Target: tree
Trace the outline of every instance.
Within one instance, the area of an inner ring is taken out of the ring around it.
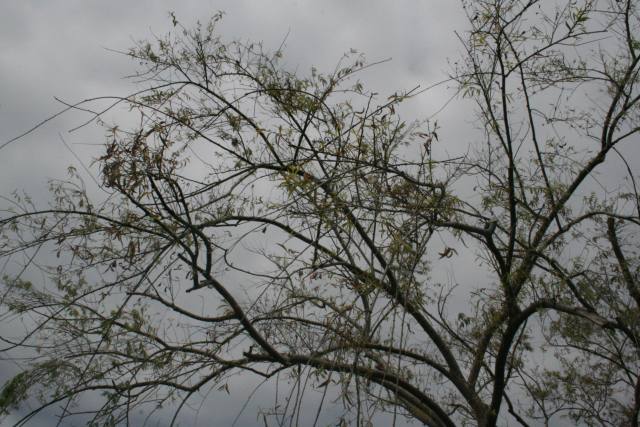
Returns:
[[[398,92],[381,102],[354,78],[368,65],[353,51],[333,73],[301,76],[281,65],[282,52],[269,53],[258,44],[224,43],[214,30],[219,14],[208,25],[186,30],[173,18],[178,35],[138,45],[128,54],[141,63],[141,91],[113,102],[127,105],[141,124],[132,128],[110,127],[103,155],[97,159],[105,197],[89,196],[78,176],[52,184],[53,205],[44,209],[18,195],[1,220],[1,256],[26,259],[22,272],[4,277],[5,318],[23,320],[28,328],[22,338],[3,337],[7,353],[29,358],[24,370],[3,386],[0,405],[6,413],[28,400],[41,402],[23,421],[51,405],[61,404],[60,419],[91,411],[96,425],[124,423],[133,408],[175,403],[174,422],[189,400],[208,390],[229,391],[228,380],[235,374],[287,379],[293,393],[264,416],[264,422],[299,424],[300,396],[306,390],[337,391],[346,412],[340,422],[370,426],[383,411],[435,426],[551,423],[561,416],[588,425],[638,425],[640,408],[640,301],[638,239],[640,201],[635,180],[639,124],[640,18],[634,1],[583,0],[552,5],[534,0],[483,0],[464,3],[471,29],[462,39],[465,54],[452,71],[460,96],[476,102],[479,135],[465,156],[441,159],[436,122],[404,123],[396,113],[397,105],[417,91]],[[445,262],[477,270],[478,283],[439,283],[433,278]],[[97,408],[73,407],[78,397],[98,391],[104,393]],[[599,171],[623,170],[626,179],[596,187]],[[39,269],[47,279],[39,283],[21,278],[27,269]],[[38,255],[49,251],[59,256],[53,263]]]

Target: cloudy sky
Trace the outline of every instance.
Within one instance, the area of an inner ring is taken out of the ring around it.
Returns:
[[[286,37],[286,64],[306,72],[313,64],[324,70],[332,69],[343,53],[353,48],[366,54],[370,61],[392,59],[361,76],[367,86],[384,94],[420,85],[424,87],[446,77],[448,70],[447,57],[455,57],[459,49],[454,30],[464,29],[464,17],[458,1],[447,0],[353,1],[240,1],[218,0],[182,2],[159,1],[109,2],[66,1],[62,3],[41,1],[10,0],[2,2],[0,23],[0,144],[26,130],[64,107],[53,98],[71,102],[102,95],[126,95],[132,88],[132,81],[122,78],[135,70],[135,64],[125,56],[114,52],[127,50],[135,41],[167,33],[172,28],[168,14],[171,10],[186,27],[199,20],[206,21],[217,9],[227,12],[220,29],[228,39],[263,40],[267,48],[276,49]],[[68,131],[88,117],[76,114],[66,114],[3,150],[0,159],[2,189],[28,186],[46,176],[57,176],[74,158],[61,141],[61,136],[81,158],[88,144],[100,142],[101,130],[92,126],[69,135]],[[443,88],[422,96],[410,104],[416,118],[428,116],[439,108],[450,93]]]
[[[115,51],[126,51],[135,41],[165,34],[172,29],[169,12],[173,11],[182,24],[189,27],[199,20],[204,22],[219,9],[226,13],[219,30],[228,39],[263,41],[268,49],[276,49],[286,38],[285,59],[286,65],[304,72],[314,65],[321,70],[331,70],[345,51],[353,48],[364,53],[369,61],[390,60],[367,71],[361,77],[366,86],[384,95],[419,85],[425,87],[446,78],[449,67],[446,60],[459,55],[459,45],[454,31],[466,28],[460,2],[448,0],[344,1],[261,0],[143,1],[128,2],[117,0],[106,2],[80,0],[57,2],[38,0],[3,0],[0,9],[0,145],[21,134],[64,108],[55,98],[71,103],[89,98],[107,95],[124,96],[133,90],[132,82],[124,77],[135,72],[135,63]],[[67,166],[89,165],[104,137],[102,128],[91,125],[74,132],[68,132],[89,118],[81,113],[66,113],[0,150],[0,195],[16,189],[26,189],[37,201],[46,202],[47,179],[64,176]],[[444,85],[409,102],[405,114],[409,120],[427,117],[439,110],[453,92]],[[239,412],[245,400],[230,397],[225,400],[217,400],[200,412],[200,424],[209,426],[213,415],[219,425],[229,425]],[[450,107],[441,116],[443,139],[448,140],[453,150],[456,144],[464,145],[469,120],[461,116],[460,110]],[[236,425],[251,425],[256,422],[255,411],[259,404],[268,405],[269,392],[258,392]],[[0,379],[6,377],[10,368],[1,365]],[[127,119],[117,114],[107,118],[114,121]],[[238,385],[250,391],[252,384]],[[44,416],[39,422],[48,425]]]

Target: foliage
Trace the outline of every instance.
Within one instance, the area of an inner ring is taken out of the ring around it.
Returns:
[[[465,3],[471,29],[462,39],[465,53],[452,74],[462,96],[476,102],[480,133],[463,158],[440,158],[438,127],[434,122],[407,124],[397,116],[396,106],[415,92],[399,92],[381,101],[355,78],[368,64],[352,51],[333,72],[302,75],[286,70],[282,52],[268,53],[258,44],[223,41],[215,31],[218,15],[207,25],[185,30],[173,16],[175,34],[133,48],[128,54],[140,63],[140,92],[116,100],[140,118],[137,128],[109,127],[103,155],[98,160],[104,198],[88,194],[73,168],[69,181],[52,182],[52,204],[44,209],[18,194],[0,222],[0,255],[28,260],[21,273],[5,276],[4,319],[22,319],[28,328],[21,338],[4,337],[10,355],[20,350],[31,359],[22,372],[6,384],[0,398],[3,411],[11,411],[25,399],[38,398],[42,409],[62,401],[61,418],[73,417],[77,398],[96,391],[105,393],[92,418],[96,424],[124,422],[133,408],[173,405],[176,419],[189,400],[209,391],[230,392],[229,379],[240,373],[277,381],[288,376],[291,390],[319,390],[321,411],[328,390],[338,394],[347,414],[338,422],[369,426],[384,411],[433,426],[549,423],[562,416],[589,425],[638,425],[640,408],[640,300],[638,244],[640,201],[636,188],[632,141],[639,142],[639,14],[633,1],[584,0],[552,5],[534,0],[484,0]],[[301,401],[293,393],[263,418],[298,424]],[[438,272],[448,265],[475,271],[476,283],[439,283]],[[596,189],[598,171],[624,170],[628,178]],[[37,268],[47,280],[26,282],[21,275]],[[57,254],[53,263],[41,254]]]

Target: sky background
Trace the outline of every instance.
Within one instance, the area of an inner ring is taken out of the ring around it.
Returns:
[[[227,13],[219,29],[227,39],[264,41],[265,48],[276,49],[286,37],[285,61],[287,66],[305,74],[314,64],[321,70],[331,70],[345,52],[352,48],[364,53],[370,62],[392,59],[360,75],[366,86],[384,95],[419,85],[425,87],[446,77],[450,69],[446,60],[459,54],[459,44],[453,30],[464,29],[464,17],[459,2],[448,0],[353,1],[211,1],[169,2],[165,1],[107,2],[67,1],[63,3],[3,0],[0,19],[0,141],[5,142],[64,107],[54,97],[71,102],[102,95],[126,95],[133,89],[132,80],[123,78],[136,70],[134,61],[113,51],[126,51],[135,41],[165,34],[172,29],[168,13],[173,10],[181,23],[190,28],[198,20],[204,22],[219,9]],[[2,189],[27,187],[34,190],[49,177],[58,177],[74,159],[62,142],[60,135],[83,160],[90,144],[100,143],[104,132],[94,125],[70,134],[66,132],[89,118],[81,114],[66,114],[3,150],[0,159]],[[405,115],[407,119],[424,118],[438,110],[453,93],[443,86],[407,103]],[[450,111],[440,119],[445,134],[453,133],[454,137],[446,139],[449,145],[460,139],[460,117]],[[446,126],[446,118],[456,118],[455,126]]]
[[[0,145],[65,108],[55,97],[70,103],[93,97],[109,95],[125,96],[133,90],[133,81],[124,77],[136,71],[135,63],[117,51],[126,51],[135,41],[164,35],[173,28],[168,14],[171,10],[185,27],[190,27],[198,21],[205,22],[218,10],[226,12],[218,31],[227,39],[262,41],[267,49],[276,50],[285,39],[284,60],[287,67],[304,74],[314,65],[321,71],[332,70],[343,54],[352,48],[364,53],[370,62],[391,59],[359,75],[366,88],[380,92],[382,99],[398,90],[407,90],[419,85],[424,88],[445,79],[450,69],[447,58],[454,60],[461,52],[455,31],[464,31],[465,20],[460,3],[452,0],[340,1],[335,0],[309,1],[284,0],[274,1],[119,1],[102,2],[81,0],[60,2],[17,0],[3,0],[0,9]],[[72,165],[81,171],[100,151],[100,145],[104,140],[104,129],[92,124],[72,133],[68,132],[89,118],[86,114],[71,112],[54,119],[0,150],[0,194],[7,194],[15,189],[27,191],[37,203],[47,203],[47,179],[65,177],[67,167]],[[218,392],[198,413],[200,425],[229,425],[239,412],[255,381],[239,379],[230,397]],[[455,152],[467,146],[471,119],[467,110],[456,103],[439,114],[440,134],[445,150]],[[454,93],[451,86],[444,84],[406,103],[402,112],[407,120],[426,118],[438,111]],[[273,389],[266,387],[257,392],[236,425],[243,426],[256,425],[256,409],[270,405]],[[105,118],[114,122],[125,121],[129,118],[122,112],[115,112]],[[0,363],[0,379],[6,378],[14,369]],[[51,425],[46,414],[32,425]]]

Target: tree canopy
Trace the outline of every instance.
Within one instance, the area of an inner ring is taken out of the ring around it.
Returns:
[[[54,408],[61,420],[88,416],[94,425],[126,424],[134,408],[150,413],[170,407],[175,423],[191,402],[205,400],[210,393],[231,393],[235,375],[255,376],[289,390],[259,419],[266,425],[314,425],[330,399],[344,408],[336,420],[340,425],[373,425],[384,413],[434,426],[548,425],[563,418],[586,425],[638,425],[640,415],[640,299],[638,243],[640,200],[636,185],[640,120],[640,14],[632,0],[587,0],[550,3],[533,0],[482,0],[463,2],[471,30],[460,36],[464,55],[452,64],[451,78],[461,98],[475,102],[477,130],[464,156],[444,157],[437,121],[406,123],[398,114],[399,104],[420,92],[416,88],[382,96],[368,91],[357,74],[371,65],[358,53],[350,51],[332,73],[291,71],[282,63],[284,52],[245,42],[224,40],[216,31],[219,14],[207,24],[185,29],[172,14],[174,33],[136,45],[128,54],[139,63],[139,92],[113,99],[113,105],[126,105],[138,121],[136,126],[108,126],[103,153],[93,164],[99,172],[102,194],[90,194],[73,167],[69,179],[52,182],[48,205],[18,194],[7,200],[0,219],[0,256],[4,262],[2,320],[22,325],[15,336],[2,336],[4,356],[21,360],[21,370],[0,392],[0,408],[6,413],[20,412],[22,425],[43,409]],[[436,272],[448,265],[474,272],[475,282],[442,281]],[[318,396],[314,412],[302,411],[305,393]],[[97,395],[95,408],[75,404],[85,395]],[[90,100],[71,107],[91,111]],[[626,178],[607,182],[611,170]],[[99,122],[104,111],[92,115]]]

